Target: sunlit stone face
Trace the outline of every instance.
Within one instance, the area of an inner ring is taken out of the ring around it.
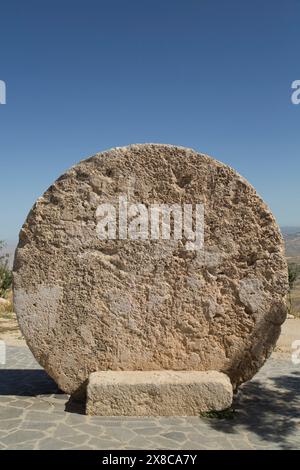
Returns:
[[[226,372],[235,385],[252,377],[268,356],[277,339],[286,314],[287,271],[281,234],[271,213],[252,187],[232,169],[209,157],[186,148],[163,145],[144,144],[109,150],[79,163],[56,181],[36,203],[22,229],[14,265],[15,306],[22,331],[36,358],[64,391],[70,393],[81,392],[90,373],[99,370],[214,370]],[[167,215],[152,220],[154,207],[167,208]],[[120,210],[120,201],[127,204],[125,213]]]

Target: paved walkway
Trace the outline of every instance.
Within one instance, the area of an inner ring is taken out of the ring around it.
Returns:
[[[55,384],[38,365],[27,348],[9,346],[7,353],[7,364],[0,367],[0,449],[196,449],[293,449],[300,448],[300,366],[295,366],[289,360],[271,358],[252,381],[243,386],[234,403],[235,412],[225,419],[192,417],[184,418],[113,418],[89,417],[79,413],[83,411],[68,404],[68,396],[58,392]]]

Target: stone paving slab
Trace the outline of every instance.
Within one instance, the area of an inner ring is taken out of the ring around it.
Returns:
[[[27,347],[7,346],[7,364],[0,366],[0,449],[295,449],[300,448],[300,366],[293,365],[290,360],[271,357],[255,377],[241,388],[234,402],[234,411],[222,419],[207,417],[107,417],[85,416],[80,406],[68,403],[70,398],[59,391],[56,385],[38,365]]]

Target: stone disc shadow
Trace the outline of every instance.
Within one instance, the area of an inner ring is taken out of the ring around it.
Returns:
[[[23,370],[19,369],[0,369],[0,395],[5,395],[26,396],[30,397],[39,395],[58,394],[62,393],[56,384],[44,370],[36,369],[27,369]]]

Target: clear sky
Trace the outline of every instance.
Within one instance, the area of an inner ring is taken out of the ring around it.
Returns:
[[[300,197],[300,107],[291,103],[291,83],[300,78],[299,55],[300,33],[300,0],[294,0],[69,0],[2,0],[0,7],[0,79],[7,83],[7,105],[0,105],[0,199],[1,203],[0,238],[15,242],[21,226],[33,203],[62,172],[83,158],[111,147],[144,142],[162,142],[192,147],[232,166],[250,181],[269,205],[281,225],[300,225],[299,201]]]

